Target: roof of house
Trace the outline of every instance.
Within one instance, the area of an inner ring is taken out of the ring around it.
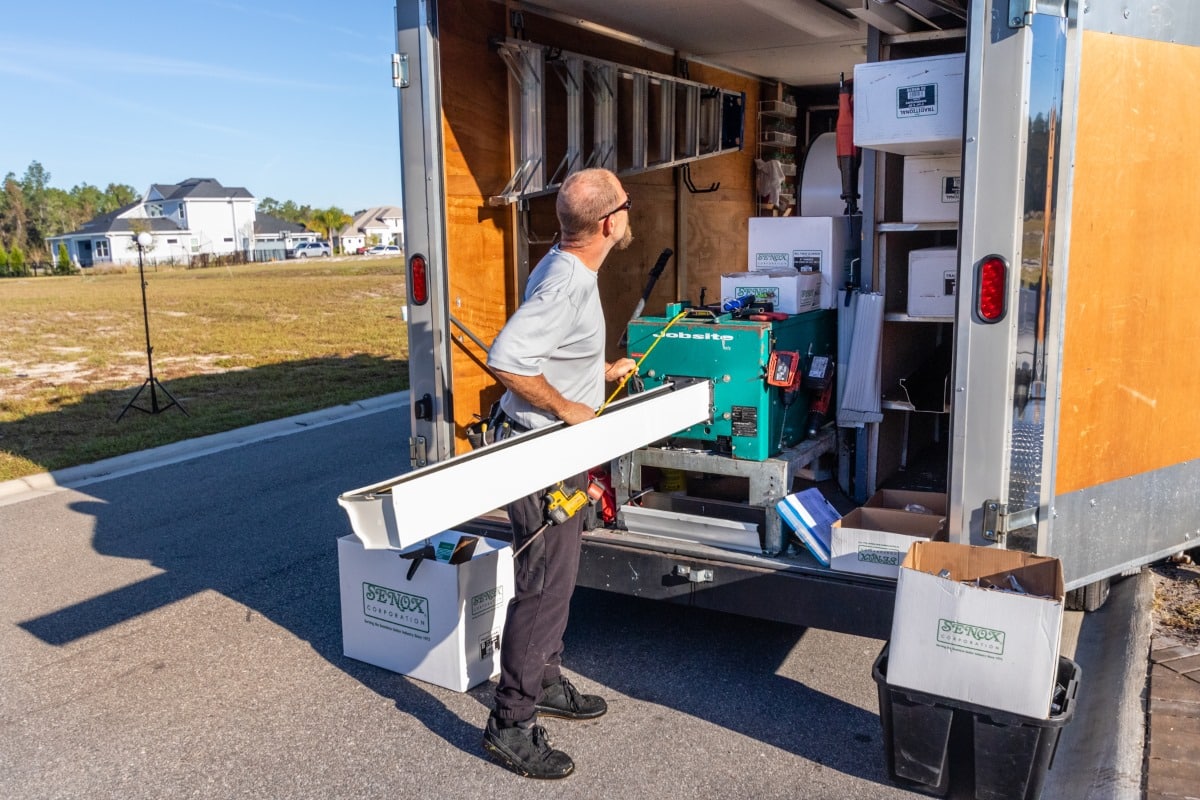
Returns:
[[[360,212],[337,234],[341,236],[348,236],[357,234],[368,228],[381,227],[388,227],[385,219],[402,219],[403,213],[399,207],[389,205],[376,207]]]
[[[140,230],[147,230],[153,233],[172,233],[185,229],[170,217],[122,217],[125,213],[141,205],[140,201],[98,216],[83,224],[78,230],[63,234],[60,236],[92,236],[96,235],[134,233],[132,223],[136,221]]]
[[[274,216],[258,212],[255,219],[254,230],[255,235],[275,235],[287,232],[298,233],[306,232],[307,228],[301,224],[290,222]]]
[[[153,184],[147,194],[147,200],[153,196],[157,199],[166,200],[201,199],[253,199],[253,195],[246,189],[241,187],[225,187],[213,178],[189,178],[177,184]]]

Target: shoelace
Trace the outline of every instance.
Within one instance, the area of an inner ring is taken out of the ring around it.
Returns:
[[[544,751],[552,749],[553,745],[544,726],[534,724],[532,731],[532,739],[536,749],[539,751]]]

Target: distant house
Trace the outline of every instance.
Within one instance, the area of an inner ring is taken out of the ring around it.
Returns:
[[[142,231],[150,233],[153,242],[143,251],[146,263],[188,263],[195,257],[251,253],[256,239],[255,198],[243,187],[225,187],[212,178],[191,178],[177,184],[153,184],[139,202],[92,219],[76,231],[48,239],[51,252],[57,252],[60,242],[66,246],[68,257],[82,268],[102,264],[138,264],[137,234]]]
[[[381,206],[359,212],[349,224],[335,235],[336,243],[343,253],[355,253],[361,248],[367,248],[377,244],[395,244],[403,248],[403,212],[396,206]]]
[[[282,260],[292,251],[296,243],[303,241],[318,241],[319,234],[306,228],[302,225],[294,223],[263,213],[257,213],[254,224],[254,242],[252,260],[257,261]]]

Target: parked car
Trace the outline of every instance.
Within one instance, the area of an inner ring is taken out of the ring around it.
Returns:
[[[294,258],[302,258],[323,256],[328,257],[332,255],[331,247],[328,242],[317,241],[315,242],[300,242],[295,245],[292,254]]]
[[[384,254],[395,255],[399,255],[402,251],[400,247],[393,244],[384,245],[376,245],[366,250],[366,255],[379,255]]]

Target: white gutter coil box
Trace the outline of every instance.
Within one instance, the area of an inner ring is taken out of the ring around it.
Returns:
[[[965,55],[957,54],[932,57],[856,64],[854,71],[854,142],[856,146],[905,155],[947,155],[961,152],[964,113],[963,109],[965,66]]]
[[[570,427],[560,422],[392,479],[343,494],[337,500],[349,516],[353,532],[367,549],[404,549],[525,496],[682,430],[712,417],[712,388],[707,380],[686,384],[671,384],[616,402],[597,418]]]
[[[511,547],[505,542],[472,536],[474,547],[466,561],[451,564],[437,556],[415,560],[412,553],[366,549],[358,538],[348,535],[338,539],[338,551],[343,649],[346,656],[462,693],[498,673],[500,641],[508,603],[514,594],[514,576]],[[461,540],[459,532],[450,531],[430,541],[434,553]]]

